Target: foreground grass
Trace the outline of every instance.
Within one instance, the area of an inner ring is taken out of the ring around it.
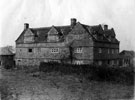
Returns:
[[[1,81],[0,82],[0,91],[5,99],[6,100],[30,100],[30,99],[35,100],[73,100],[71,99],[78,100],[100,100],[119,99],[127,99],[129,100],[134,97],[133,96],[134,91],[133,87],[135,87],[133,85],[129,85],[123,84],[125,85],[119,84],[114,84],[110,82],[104,81],[87,80],[86,78],[81,75],[73,74],[65,74],[55,71],[49,72],[43,73],[45,72],[40,72],[33,70],[32,73],[30,71],[16,70],[4,70],[3,73],[3,77]],[[36,71],[37,74],[37,72],[39,73],[38,76],[34,77],[31,75],[34,75]],[[13,97],[17,97],[14,99],[13,98]],[[10,96],[10,99],[8,99],[6,98],[9,98]]]

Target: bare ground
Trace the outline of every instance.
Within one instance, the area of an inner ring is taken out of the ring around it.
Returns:
[[[89,82],[86,80],[75,75],[62,75],[59,73],[54,72],[50,73],[39,73],[39,76],[37,77],[32,77],[32,75],[20,70],[1,70],[0,75],[0,86],[1,98],[4,98],[1,100],[115,100],[119,99],[124,100],[124,99],[129,100],[133,100],[134,90],[134,86],[131,86],[119,84],[114,84],[106,82],[101,82],[93,81]]]

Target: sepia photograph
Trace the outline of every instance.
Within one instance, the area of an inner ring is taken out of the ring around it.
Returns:
[[[0,3],[0,100],[135,100],[134,84],[135,74],[135,0],[1,0]]]

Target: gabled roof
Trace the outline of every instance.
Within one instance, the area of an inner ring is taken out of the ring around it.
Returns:
[[[134,56],[135,54],[135,52],[133,51],[124,50],[120,52],[120,56],[121,55]]]
[[[64,36],[68,34],[71,30],[70,26],[53,26],[51,27],[36,28],[30,28],[31,30],[37,37],[36,41],[39,42],[45,42],[47,39],[47,35],[49,34],[47,34],[52,27],[53,27],[60,33],[58,34],[64,35]]]
[[[107,42],[111,42],[118,43],[120,42],[115,38],[115,33],[113,27],[112,29],[104,30],[103,29],[101,25],[99,24],[100,25],[91,26],[82,24],[82,25],[87,31],[88,32],[89,32],[91,36],[92,36],[95,41]],[[104,38],[97,38],[101,36]],[[109,38],[109,36],[111,37],[113,38]]]
[[[14,53],[8,49],[6,48],[0,48],[0,55],[14,55]]]
[[[85,31],[87,31],[94,41],[109,42],[115,43],[119,43],[119,42],[115,37],[115,33],[113,29],[104,30],[100,24],[99,25],[91,26],[83,24],[82,24],[79,22],[78,21],[76,25],[79,25],[85,29]],[[31,30],[35,37],[35,42],[46,42],[47,40],[48,33],[51,28],[53,27],[57,30],[60,35],[64,37],[70,33],[74,28],[73,28],[69,25],[65,25],[67,26],[53,26],[49,27],[35,28],[28,28]],[[24,30],[17,40],[27,31],[25,30]],[[101,37],[103,38],[100,38]]]
[[[130,58],[133,58],[135,56],[135,52],[133,51],[124,50],[119,53],[121,59],[122,58],[128,58],[126,57]]]
[[[36,42],[45,42],[47,39],[47,35],[48,31],[52,28],[50,27],[45,27],[41,28],[30,28],[30,29],[34,34],[36,37]]]
[[[115,37],[115,33],[113,28],[109,29],[104,31],[104,32],[107,37],[110,36]]]

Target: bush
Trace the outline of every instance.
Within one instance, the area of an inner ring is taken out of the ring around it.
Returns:
[[[123,83],[130,84],[134,84],[134,71],[132,67],[123,68],[117,67],[100,66],[90,65],[79,65],[63,64],[55,62],[51,62],[45,63],[47,62],[41,62],[39,68],[40,71],[46,72],[50,72],[55,71],[65,74],[73,74],[82,75],[86,78],[90,80],[105,81],[117,83]]]

